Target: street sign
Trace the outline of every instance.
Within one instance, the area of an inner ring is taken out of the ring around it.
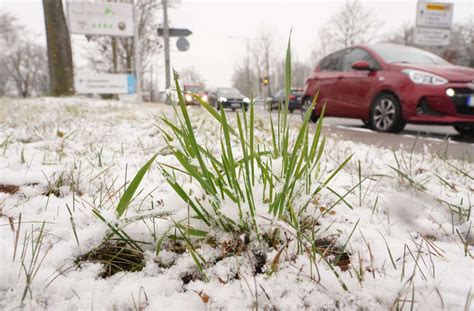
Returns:
[[[134,75],[120,74],[108,74],[86,73],[78,73],[75,77],[74,81],[76,93],[81,94],[129,94],[136,93],[136,80]]]
[[[419,27],[426,27],[439,28],[450,29],[452,25],[453,11],[453,3],[445,3],[429,2],[419,1],[417,5],[416,26]]]
[[[192,33],[193,32],[188,29],[173,28],[169,28],[169,36],[172,37],[186,37],[192,34]],[[163,36],[163,28],[158,28],[158,36]]]
[[[176,45],[179,51],[186,51],[188,50],[190,45],[188,40],[185,38],[183,37],[181,37],[177,40]]]
[[[80,2],[67,2],[67,8],[68,24],[70,32],[75,34],[98,35],[121,36],[134,36],[134,28],[133,3],[102,3]]]
[[[421,27],[416,27],[414,35],[414,42],[419,45],[432,46],[445,46],[449,45],[450,37],[450,30],[448,29],[427,28]]]

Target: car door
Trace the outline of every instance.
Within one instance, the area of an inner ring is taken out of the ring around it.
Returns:
[[[336,112],[338,116],[356,118],[366,118],[371,100],[372,95],[376,87],[377,81],[377,69],[381,68],[376,61],[368,52],[361,48],[352,48],[346,50],[343,57],[342,64],[342,71],[334,90],[337,111]],[[373,70],[356,70],[352,69],[352,64],[357,61],[366,60]]]
[[[319,92],[318,97],[318,106],[326,105],[326,115],[334,115],[338,110],[336,99],[336,95],[334,89],[342,72],[342,63],[343,51],[338,51],[338,52],[331,54],[325,58],[320,62],[320,70],[314,78]]]
[[[272,108],[275,109],[279,109],[280,104],[283,103],[284,105],[284,90],[280,90],[273,96],[272,101]]]

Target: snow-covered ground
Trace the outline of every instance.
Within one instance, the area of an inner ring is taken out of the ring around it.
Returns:
[[[172,189],[155,163],[180,166],[167,147],[159,128],[165,127],[159,116],[164,115],[175,121],[174,109],[163,105],[135,104],[74,98],[64,99],[45,98],[26,100],[0,99],[0,310],[10,310],[15,308],[58,310],[93,309],[145,309],[152,310],[245,309],[258,308],[267,310],[326,309],[380,309],[399,308],[463,310],[473,309],[474,267],[473,263],[474,243],[470,214],[474,199],[474,164],[429,155],[387,150],[345,141],[343,137],[329,137],[321,162],[321,172],[328,174],[353,153],[352,159],[328,186],[312,200],[309,208],[313,214],[313,238],[321,242],[323,255],[313,258],[290,243],[292,230],[266,212],[269,202],[257,201],[258,224],[269,231],[279,227],[279,238],[288,240],[285,246],[261,246],[257,251],[249,246],[228,246],[245,242],[217,231],[209,243],[200,243],[194,253],[165,242],[156,256],[156,247],[174,219],[189,213],[188,207]],[[144,253],[144,268],[136,272],[119,272],[103,279],[101,263],[77,259],[101,244],[112,231],[93,213],[94,209],[111,224],[117,224],[132,239],[141,243]],[[143,181],[124,218],[117,219],[115,209],[126,185],[140,168],[157,152],[158,157]],[[209,147],[217,143],[219,126],[203,109],[193,106],[190,110],[199,142]],[[330,265],[331,255],[325,242],[331,242],[350,256],[345,265]],[[258,117],[257,141],[266,142],[269,138],[267,119]],[[197,198],[203,191],[189,178],[182,178],[183,187],[192,190]],[[198,253],[206,263],[203,274],[199,273],[193,258]]]

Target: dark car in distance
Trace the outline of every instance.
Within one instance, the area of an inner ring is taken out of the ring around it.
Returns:
[[[303,94],[303,88],[291,88],[290,93],[288,97],[288,111],[292,112],[297,109],[301,109],[301,101]],[[271,99],[269,103],[269,110],[279,110],[285,105],[286,101],[286,90],[279,90]]]
[[[211,90],[208,94],[208,99],[209,103],[219,110],[221,107],[226,108],[230,108],[234,111],[239,108],[243,108],[247,111],[251,100],[239,92],[236,88],[230,87],[219,87]]]
[[[330,116],[361,119],[374,130],[395,133],[402,131],[406,123],[452,125],[460,134],[474,135],[474,69],[453,65],[432,53],[412,47],[386,43],[354,46],[332,53],[321,60],[306,82],[302,102],[302,115],[310,106],[314,97],[318,93],[318,104],[310,119],[315,122],[320,114],[322,105],[326,104],[326,116]]]

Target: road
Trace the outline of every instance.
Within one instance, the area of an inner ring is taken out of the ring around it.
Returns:
[[[407,125],[404,131],[398,134],[383,133],[375,132],[369,129],[365,128],[361,120],[340,118],[333,118],[329,117],[324,119],[324,127],[323,132],[327,134],[334,134],[340,136],[344,139],[385,148],[398,150],[399,149],[411,150],[413,148],[414,151],[419,153],[427,151],[446,158],[453,158],[470,162],[474,162],[474,137],[467,137],[459,135],[452,126],[441,126]],[[291,123],[298,124],[302,122],[299,112],[297,111],[290,116]],[[263,116],[269,113],[261,109],[256,109],[258,114]],[[275,119],[278,112],[273,112],[272,115]]]

